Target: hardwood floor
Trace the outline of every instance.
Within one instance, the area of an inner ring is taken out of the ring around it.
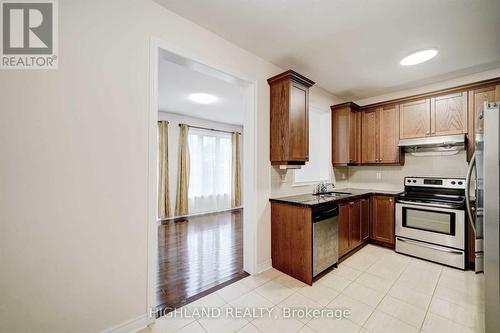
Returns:
[[[156,293],[157,297],[157,310],[182,306],[248,275],[243,269],[243,210],[236,210],[193,217],[180,221],[171,221],[163,222],[158,228],[158,241],[159,249]]]

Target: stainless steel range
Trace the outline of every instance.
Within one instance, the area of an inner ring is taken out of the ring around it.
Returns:
[[[405,177],[405,192],[396,197],[396,252],[402,253],[462,269],[465,269],[465,252],[466,230],[465,207],[465,178],[412,177]]]

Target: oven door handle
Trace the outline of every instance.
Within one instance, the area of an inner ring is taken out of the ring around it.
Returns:
[[[397,202],[399,203],[411,205],[422,206],[430,207],[445,208],[453,210],[457,210],[457,207],[449,206],[451,205],[439,204],[434,204],[415,202],[403,200],[398,200]]]
[[[435,246],[428,244],[420,242],[410,240],[401,238],[400,237],[396,237],[396,239],[402,242],[408,243],[410,244],[428,248],[435,250],[436,250],[449,253],[462,255],[464,253],[463,252],[451,249],[447,249],[442,247]]]

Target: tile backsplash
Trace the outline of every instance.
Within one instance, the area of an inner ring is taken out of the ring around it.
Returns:
[[[403,180],[405,176],[436,176],[465,177],[467,169],[466,152],[461,150],[458,154],[446,156],[414,156],[406,153],[404,166],[360,166],[338,167],[333,168],[333,180],[337,188],[344,188],[348,187],[357,188],[380,189],[391,190],[403,190]],[[312,192],[313,185],[297,186],[293,186],[293,170],[287,171],[284,183],[279,175],[283,172],[276,167],[271,167],[271,197],[279,197]]]
[[[348,168],[348,182],[350,187],[359,188],[388,189],[387,190],[403,190],[403,180],[405,176],[434,176],[465,177],[468,165],[465,151],[460,151],[458,154],[446,156],[414,156],[407,153],[405,157],[405,164],[402,166],[353,166]]]

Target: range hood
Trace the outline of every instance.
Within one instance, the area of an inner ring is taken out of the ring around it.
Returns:
[[[400,140],[398,146],[403,147],[406,152],[416,153],[417,152],[436,152],[457,151],[465,149],[465,134],[458,134],[460,135],[438,136],[421,138],[409,139],[404,139]]]

